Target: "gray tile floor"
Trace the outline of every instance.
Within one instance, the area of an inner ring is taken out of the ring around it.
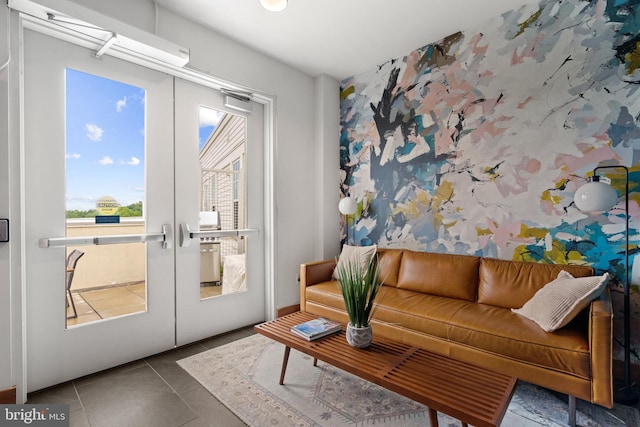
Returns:
[[[153,356],[89,376],[81,378],[28,395],[28,404],[55,404],[64,403],[70,405],[70,426],[115,427],[199,427],[203,426],[226,427],[246,426],[245,424],[215,398],[203,387],[177,365],[176,361],[189,356],[254,334],[253,327],[247,327],[196,343]]]

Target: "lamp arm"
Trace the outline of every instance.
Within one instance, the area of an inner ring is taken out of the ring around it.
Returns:
[[[630,376],[630,340],[631,336],[630,331],[630,289],[629,266],[629,170],[626,166],[620,165],[615,165],[611,166],[599,166],[593,169],[594,177],[599,169],[623,169],[625,172],[625,273],[623,309],[624,311],[624,361],[624,388],[623,392],[629,392],[633,386]],[[634,392],[631,396],[631,400],[626,404],[635,404],[638,400],[638,395]],[[630,397],[626,396],[623,398],[627,399]]]
[[[620,165],[613,165],[611,166],[598,166],[594,168],[593,173],[594,177],[596,175],[598,170],[607,169],[623,169],[625,172],[625,236],[626,240],[625,249],[625,295],[628,293],[630,284],[629,273],[629,200],[628,202],[629,194],[629,170],[626,166]]]

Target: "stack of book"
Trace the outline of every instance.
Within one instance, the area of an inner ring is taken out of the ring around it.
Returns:
[[[291,332],[309,341],[311,341],[328,335],[337,332],[341,331],[342,327],[340,323],[336,322],[321,317],[296,325],[295,325],[290,328]]]

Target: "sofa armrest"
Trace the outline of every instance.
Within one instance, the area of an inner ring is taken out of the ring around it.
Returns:
[[[306,287],[319,283],[329,281],[332,279],[332,274],[337,262],[334,258],[329,260],[324,260],[300,265],[300,310],[305,312],[306,304]]]
[[[589,313],[589,342],[591,359],[592,379],[592,402],[609,408],[613,408],[613,387],[612,364],[613,324],[613,311],[610,292],[607,287],[602,295],[591,303]]]

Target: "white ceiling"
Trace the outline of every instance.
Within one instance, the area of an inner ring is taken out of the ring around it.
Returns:
[[[212,29],[217,32],[290,65],[312,76],[326,74],[339,80],[356,75],[390,59],[401,56],[415,49],[458,31],[475,27],[475,25],[525,4],[536,4],[539,0],[289,0],[289,7],[282,12],[268,12],[261,7],[258,0],[155,0],[159,5]]]

